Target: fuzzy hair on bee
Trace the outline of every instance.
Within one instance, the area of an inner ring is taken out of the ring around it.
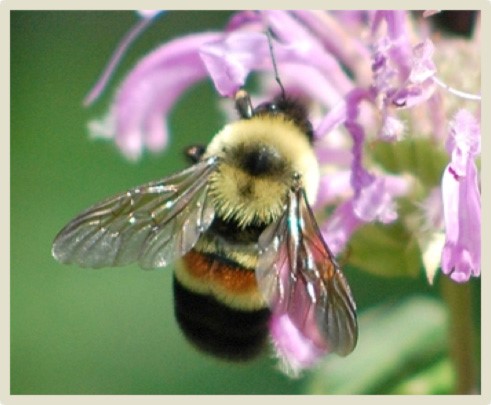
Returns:
[[[122,266],[133,262],[146,269],[162,268],[175,261],[174,286],[175,315],[180,328],[192,344],[210,354],[232,360],[246,360],[254,357],[267,348],[270,318],[274,315],[287,315],[298,330],[308,336],[313,330],[306,331],[307,318],[314,319],[314,339],[329,350],[345,356],[354,349],[357,339],[356,306],[346,279],[319,231],[311,206],[315,202],[319,181],[319,168],[314,151],[312,129],[305,107],[301,103],[282,94],[271,101],[254,107],[247,92],[241,89],[236,94],[235,103],[240,119],[228,124],[216,134],[207,146],[195,145],[186,150],[192,165],[181,172],[131,189],[92,206],[67,224],[55,238],[52,249],[53,257],[62,263],[94,268]]]

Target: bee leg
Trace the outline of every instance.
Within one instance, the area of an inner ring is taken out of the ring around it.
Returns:
[[[198,163],[201,159],[206,150],[206,147],[202,145],[192,145],[187,148],[184,152],[187,158],[194,164],[194,163]]]
[[[254,111],[249,94],[245,90],[241,89],[235,95],[235,106],[241,118],[246,119],[250,119],[254,115]]]

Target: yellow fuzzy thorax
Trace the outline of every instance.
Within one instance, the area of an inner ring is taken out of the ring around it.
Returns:
[[[221,159],[217,171],[210,176],[210,195],[214,203],[216,214],[223,219],[231,219],[235,221],[242,227],[252,224],[265,223],[270,223],[278,219],[284,211],[288,192],[292,186],[294,173],[300,174],[302,184],[306,192],[310,204],[314,203],[317,192],[319,177],[319,168],[313,149],[306,136],[292,121],[280,114],[257,116],[247,120],[240,120],[224,127],[213,139],[207,149],[205,156],[217,156]],[[227,153],[232,147],[239,145],[246,146],[260,144],[273,149],[285,162],[285,170],[273,176],[253,176],[240,168],[230,157]]]

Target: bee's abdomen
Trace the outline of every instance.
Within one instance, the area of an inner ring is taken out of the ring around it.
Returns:
[[[185,336],[199,349],[219,357],[232,360],[247,360],[259,355],[267,343],[268,331],[269,309],[250,311],[244,311],[230,308],[211,296],[196,293],[182,285],[177,278],[174,278],[175,317]]]
[[[268,323],[270,312],[264,299],[258,288],[253,264],[257,258],[257,250],[254,246],[262,227],[252,227],[246,231],[240,232],[233,223],[216,218],[214,223],[196,246],[183,257],[176,267],[174,282],[175,313],[177,321],[186,337],[197,347],[216,356],[233,360],[246,360],[260,353],[267,341],[268,333]]]

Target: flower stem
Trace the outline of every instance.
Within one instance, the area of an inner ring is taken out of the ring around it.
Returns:
[[[456,379],[455,394],[474,394],[478,393],[479,386],[477,368],[475,344],[476,338],[473,324],[471,283],[467,283],[459,284],[454,282],[446,277],[442,277],[442,295],[447,304],[449,315],[449,342],[450,356],[454,366],[456,374]]]

